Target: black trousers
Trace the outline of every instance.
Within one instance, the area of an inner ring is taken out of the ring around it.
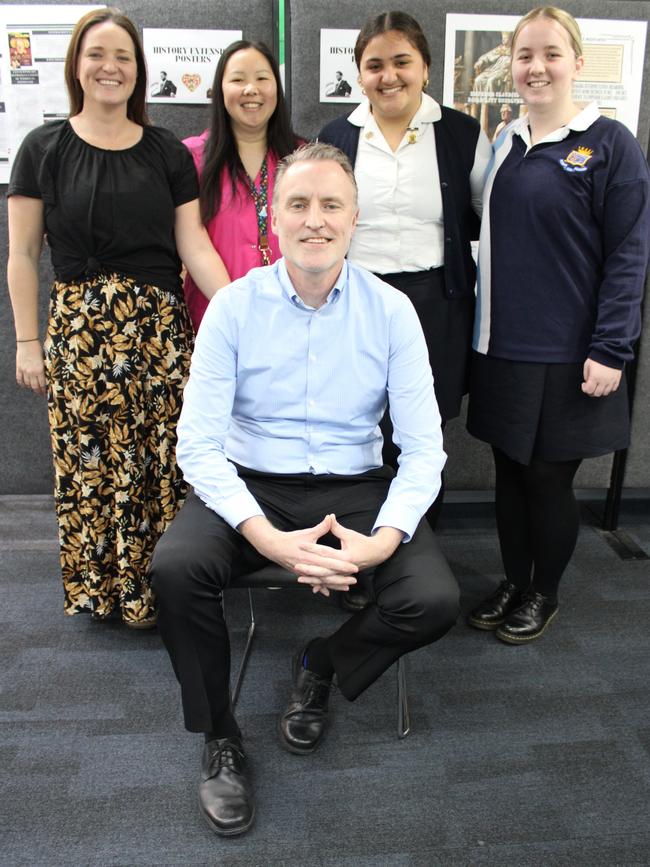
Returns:
[[[181,687],[186,729],[226,736],[238,733],[229,698],[230,656],[229,639],[220,604],[221,589],[227,587],[231,577],[261,568],[267,562],[250,544],[192,493],[168,530],[159,541],[152,560],[151,576],[158,603],[158,627]],[[356,576],[369,592],[372,604],[354,615],[326,640],[341,691],[352,701],[403,654],[441,638],[452,626],[458,615],[458,585],[425,520],[421,522],[409,543],[399,545],[393,555],[370,574]],[[239,472],[269,520],[279,529],[287,531],[316,525],[327,513],[334,513],[341,524],[368,535],[394,476],[387,466],[355,476],[297,474],[281,475],[261,473],[240,467]],[[321,542],[338,547],[337,539],[325,536]]]

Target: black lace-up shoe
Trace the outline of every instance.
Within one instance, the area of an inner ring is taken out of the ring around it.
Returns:
[[[292,663],[293,686],[290,701],[279,722],[280,744],[289,751],[298,754],[307,754],[313,752],[321,740],[327,720],[329,694],[332,684],[331,678],[324,678],[304,668],[302,664],[303,652],[294,657]]]
[[[513,584],[504,579],[493,593],[485,599],[474,609],[470,613],[467,618],[467,624],[477,629],[488,630],[494,630],[506,619],[507,615],[522,603],[522,592]]]
[[[350,590],[340,593],[340,604],[343,609],[351,613],[356,613],[366,608],[370,601],[369,595],[363,588],[358,585],[354,585]]]
[[[529,592],[524,595],[521,605],[509,614],[505,620],[497,629],[495,635],[502,641],[512,644],[518,644],[528,642],[539,638],[544,632],[558,611],[558,603],[537,592]]]
[[[252,795],[252,788],[246,774],[246,760],[240,738],[232,737],[212,740],[205,744],[202,757],[201,776],[199,787],[199,810],[211,829],[216,833],[223,836],[233,836],[244,833],[251,827],[255,813]]]

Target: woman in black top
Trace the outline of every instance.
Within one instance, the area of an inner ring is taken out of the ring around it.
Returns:
[[[145,110],[146,66],[135,25],[115,9],[100,9],[87,14],[75,25],[66,60],[65,76],[71,105],[70,119],[41,126],[27,136],[16,157],[8,192],[10,245],[8,276],[17,337],[16,376],[18,384],[48,397],[66,614],[89,611],[100,620],[117,608],[127,626],[144,627],[155,623],[155,609],[146,574],[153,546],[182,503],[186,489],[174,461],[175,429],[191,351],[191,332],[182,298],[179,253],[207,294],[221,285],[223,267],[200,222],[196,173],[187,150],[169,131],[149,126]],[[56,274],[44,347],[40,346],[38,318],[38,262],[45,232]]]

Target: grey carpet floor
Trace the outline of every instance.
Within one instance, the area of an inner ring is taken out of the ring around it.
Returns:
[[[179,865],[359,867],[453,867],[457,865],[511,865],[535,867],[650,864],[650,561],[618,559],[585,507],[578,547],[564,582],[559,616],[544,638],[528,647],[509,647],[460,623],[439,644],[410,655],[408,669],[413,731],[404,742],[396,739],[396,688],[394,672],[388,672],[353,705],[334,694],[331,727],[319,751],[310,757],[291,756],[277,745],[276,718],[287,698],[290,654],[309,637],[332,630],[343,616],[338,608],[305,592],[263,592],[256,595],[259,634],[237,711],[252,761],[258,808],[256,824],[247,836],[229,840],[216,839],[202,823],[196,807],[196,783],[202,739],[183,730],[176,684],[157,633],[129,632],[116,621],[97,625],[84,616],[63,616],[54,518],[48,497],[0,498],[0,620],[1,624],[0,863],[4,865]],[[500,556],[489,506],[469,519],[451,506],[441,524],[440,541],[461,584],[465,611],[500,580]],[[634,506],[622,513],[621,528],[650,554],[650,519],[645,508]],[[241,651],[246,613],[245,592],[229,592],[234,657]]]

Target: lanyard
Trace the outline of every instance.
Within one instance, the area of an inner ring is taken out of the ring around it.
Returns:
[[[256,208],[258,228],[258,248],[262,256],[262,265],[271,265],[271,257],[268,239],[268,212],[267,207],[268,177],[267,159],[265,155],[260,172],[260,186],[258,190],[250,176],[246,175],[250,192]]]

